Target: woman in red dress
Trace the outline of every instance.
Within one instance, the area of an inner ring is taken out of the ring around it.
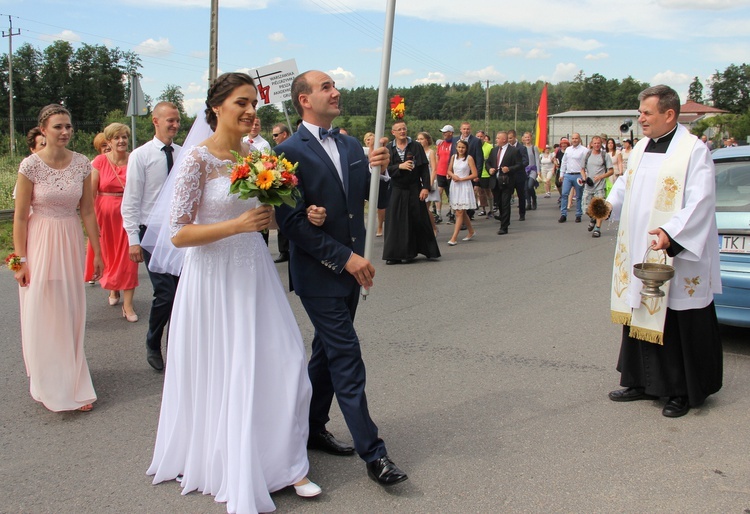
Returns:
[[[110,291],[109,302],[112,306],[119,304],[121,290],[123,298],[122,315],[130,322],[139,321],[133,307],[134,291],[138,284],[138,264],[129,259],[129,245],[127,235],[123,227],[122,215],[120,211],[125,183],[128,158],[128,145],[130,130],[125,124],[113,123],[104,128],[104,135],[111,150],[96,157],[92,162],[92,188],[95,192],[95,209],[100,232],[101,252],[105,267],[100,281],[101,287]]]

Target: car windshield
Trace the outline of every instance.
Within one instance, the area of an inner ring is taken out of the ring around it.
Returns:
[[[737,212],[750,211],[750,158],[746,157],[740,159],[715,162],[716,176],[716,211],[721,212]]]

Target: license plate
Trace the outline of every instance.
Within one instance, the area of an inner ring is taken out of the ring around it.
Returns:
[[[750,253],[750,236],[738,235],[719,235],[719,242],[720,252],[725,253],[739,253],[743,254]]]

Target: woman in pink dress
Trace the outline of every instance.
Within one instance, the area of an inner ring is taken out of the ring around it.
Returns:
[[[134,291],[138,284],[138,263],[129,259],[129,242],[123,226],[122,216],[120,211],[125,183],[128,157],[128,145],[130,130],[125,124],[113,123],[104,128],[104,135],[111,149],[108,153],[98,155],[92,162],[92,188],[95,198],[95,211],[101,234],[101,250],[105,267],[100,283],[103,288],[110,291],[109,304],[113,306],[119,304],[121,289],[123,293],[122,316],[130,322],[139,321],[133,307]]]
[[[80,202],[81,219],[91,239],[94,252],[94,275],[97,279],[103,268],[100,251],[97,225],[93,207],[91,183],[91,166],[87,158],[65,148],[73,134],[69,111],[59,105],[53,104],[42,108],[39,117],[39,125],[47,144],[42,150],[24,159],[19,168],[13,232],[15,253],[21,257],[21,268],[14,274],[19,286],[22,347],[32,397],[51,411],[79,410],[90,411],[96,398],[83,348],[86,314],[86,301],[82,279],[84,270],[84,237],[76,210]]]
[[[94,253],[90,241],[87,241],[86,260],[84,280],[91,285],[95,285],[96,281],[92,280],[93,270],[93,261]],[[103,132],[99,132],[95,137],[93,141],[93,146],[98,154],[103,154],[109,152],[110,150],[109,144],[106,139]]]

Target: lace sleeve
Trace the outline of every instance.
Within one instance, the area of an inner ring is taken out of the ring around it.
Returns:
[[[174,237],[182,227],[195,221],[196,213],[200,205],[202,194],[206,179],[205,162],[202,160],[195,149],[185,159],[177,173],[170,213],[170,236]]]
[[[33,183],[37,182],[38,165],[34,165],[37,163],[32,157],[34,156],[29,156],[24,159],[20,164],[18,173],[23,175],[27,178]]]

